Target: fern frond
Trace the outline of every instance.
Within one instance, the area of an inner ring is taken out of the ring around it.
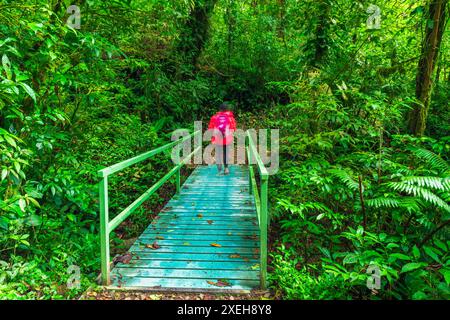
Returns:
[[[450,179],[443,178],[430,176],[409,176],[411,177],[406,177],[402,180],[407,184],[414,184],[419,186],[420,187],[426,187],[434,189],[441,191],[450,191]]]
[[[372,207],[377,209],[382,208],[401,208],[405,209],[409,212],[419,212],[420,208],[417,199],[413,197],[392,198],[384,197],[377,197],[379,198],[370,199],[366,200],[366,204],[368,207]]]
[[[419,197],[445,211],[450,212],[450,206],[442,199],[431,191],[422,187],[417,186],[403,182],[391,182],[386,185],[396,191],[402,192]]]
[[[396,208],[400,207],[400,200],[399,198],[395,198],[377,197],[379,198],[370,199],[366,200],[366,202],[367,206],[377,208],[377,209],[383,207],[392,208]]]
[[[408,148],[415,154],[415,156],[425,161],[431,168],[439,170],[441,172],[445,172],[449,170],[449,166],[447,162],[438,155],[426,149],[419,148],[413,147]]]
[[[333,176],[340,180],[343,183],[350,189],[355,191],[359,189],[359,183],[354,180],[353,179],[347,171],[340,169],[331,169],[327,171]]]

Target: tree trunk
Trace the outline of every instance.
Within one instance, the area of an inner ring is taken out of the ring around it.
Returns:
[[[195,0],[193,8],[182,32],[180,37],[181,41],[178,46],[178,50],[183,56],[186,59],[194,66],[196,66],[199,57],[208,38],[209,24],[209,20],[212,13],[217,2],[217,0],[207,0],[203,1]]]
[[[445,11],[448,0],[430,0],[426,17],[426,27],[425,36],[422,43],[422,49],[421,56],[419,60],[416,78],[416,98],[420,103],[416,104],[415,108],[409,113],[409,129],[410,133],[421,137],[425,131],[428,112],[429,108],[432,89],[432,79],[441,42],[445,24]]]
[[[331,7],[331,4],[329,0],[321,0],[317,2],[318,10],[318,18],[317,16],[318,21],[316,26],[316,30],[315,34],[316,34],[315,46],[314,65],[318,66],[322,63],[323,59],[326,54],[328,50],[328,32]]]

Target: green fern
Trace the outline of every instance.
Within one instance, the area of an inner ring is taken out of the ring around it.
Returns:
[[[450,178],[444,178],[429,176],[410,176],[412,177],[407,177],[403,178],[403,182],[407,184],[414,184],[419,186],[420,187],[426,187],[437,190],[442,191],[450,191]]]
[[[412,147],[407,148],[414,153],[416,157],[417,157],[423,160],[432,168],[438,170],[442,173],[444,172],[448,172],[450,168],[447,162],[438,155],[426,149]]]
[[[418,186],[402,181],[400,182],[391,182],[387,184],[390,188],[396,191],[403,192],[414,196],[419,197],[427,202],[432,204],[445,211],[450,212],[450,206],[442,199],[431,191],[423,187]]]
[[[343,183],[350,189],[355,191],[359,189],[359,183],[354,180],[348,172],[342,169],[331,169],[327,171],[333,176],[340,180]]]
[[[394,198],[382,197],[377,197],[379,198],[369,199],[366,201],[366,205],[377,209],[382,208],[401,208],[406,209],[409,213],[416,212],[420,211],[419,202],[418,198],[412,197],[404,197],[400,198],[396,197]]]

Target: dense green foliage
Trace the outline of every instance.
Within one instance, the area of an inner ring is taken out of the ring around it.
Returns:
[[[174,1],[150,0],[80,1],[81,29],[66,26],[68,1],[28,1],[0,0],[0,298],[74,298],[89,286],[95,285],[99,270],[97,170],[168,142],[173,128],[191,127],[194,120],[207,121],[222,100],[233,101],[240,128],[280,128],[280,171],[270,179],[271,218],[270,287],[284,299],[449,299],[450,143],[450,43],[448,30],[444,31],[434,72],[430,109],[424,136],[410,135],[407,124],[409,111],[420,105],[415,90],[421,48],[427,29],[436,25],[427,18],[428,1],[404,0],[400,1],[376,0],[382,12],[380,29],[366,29],[368,1],[318,0],[196,0]],[[111,182],[112,210],[117,213],[166,172],[171,162],[163,156],[127,171]],[[149,218],[172,193],[171,185],[152,198],[112,235],[113,251],[120,252],[148,223]],[[367,289],[368,266],[376,266],[381,271],[381,289]],[[80,289],[67,289],[70,265],[81,267],[82,281]]]

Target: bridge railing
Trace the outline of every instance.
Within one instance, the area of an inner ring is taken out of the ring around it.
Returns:
[[[268,185],[269,175],[258,152],[253,138],[249,130],[247,133],[247,143],[246,145],[247,157],[249,165],[249,192],[254,195],[260,233],[260,285],[262,289],[266,289],[267,267],[267,245],[268,223]],[[260,182],[259,184],[260,190],[258,190],[258,185],[256,179],[255,171],[252,164],[255,163],[259,174]]]
[[[110,258],[109,241],[110,233],[116,229],[119,225],[156,191],[173,176],[176,175],[176,187],[177,193],[179,193],[181,180],[180,171],[181,167],[194,155],[201,150],[202,132],[199,130],[194,133],[150,151],[98,171],[98,174],[101,179],[99,186],[100,216],[100,235],[101,257],[101,279],[103,285],[110,285]],[[114,174],[136,164],[146,160],[162,152],[170,149],[192,138],[197,138],[200,143],[196,149],[177,164],[163,177],[115,217],[109,221],[109,207],[108,184],[108,178]]]

